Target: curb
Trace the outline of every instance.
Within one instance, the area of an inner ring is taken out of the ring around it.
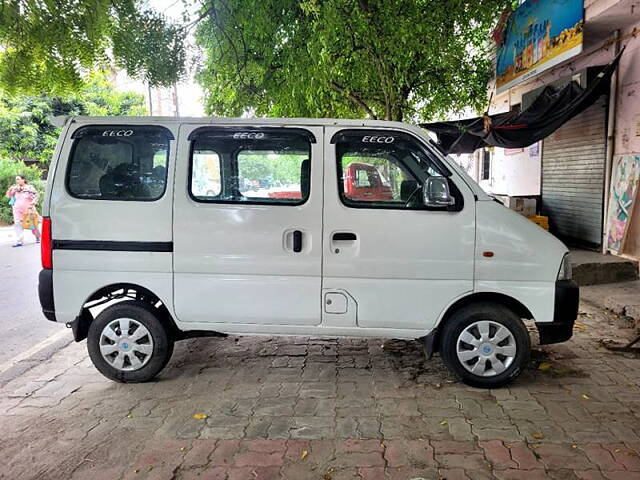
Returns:
[[[73,343],[73,337],[67,329],[53,335],[36,345],[23,354],[11,359],[0,366],[0,387],[4,385],[18,377],[52,357],[55,353]]]

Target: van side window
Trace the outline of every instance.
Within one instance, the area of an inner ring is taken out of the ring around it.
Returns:
[[[161,127],[103,126],[93,126],[80,128],[73,135],[74,141],[68,167],[66,180],[68,192],[76,198],[95,200],[127,200],[148,201],[157,200],[164,194],[166,186],[170,136],[167,130]]]
[[[311,142],[307,134],[294,129],[272,128],[258,128],[234,129],[218,127],[204,127],[195,131],[190,137],[192,141],[191,170],[189,191],[194,200],[206,202],[275,204],[294,205],[303,203],[309,197],[310,183],[310,174]]]
[[[440,174],[429,157],[414,139],[408,135],[396,132],[380,131],[347,130],[338,133],[332,141],[336,146],[339,180],[338,190],[343,203],[348,206],[379,208],[416,208],[421,206],[421,178]]]
[[[192,162],[192,194],[201,198],[214,198],[219,196],[222,190],[221,183],[220,156],[213,150],[204,148],[193,151]]]

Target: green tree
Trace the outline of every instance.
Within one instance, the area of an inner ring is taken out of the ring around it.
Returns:
[[[145,79],[155,86],[172,84],[183,75],[185,67],[185,41],[186,30],[148,7],[146,1],[133,0],[0,0],[0,89],[10,92],[58,94],[81,89],[84,71],[111,64],[109,53],[113,56],[117,65],[127,70],[130,75]]]
[[[197,30],[197,41],[208,55],[198,79],[206,91],[206,108],[212,114],[239,115],[249,109],[260,115],[287,116],[363,116],[401,121],[409,117],[429,118],[470,107],[481,109],[486,105],[486,86],[491,71],[489,33],[502,9],[510,2],[503,0],[265,0],[258,2],[243,0],[205,0],[201,13],[202,20]]]
[[[240,115],[248,112],[273,116],[364,116],[396,120],[412,118],[430,119],[468,107],[483,108],[491,64],[489,34],[502,8],[514,0],[182,0],[185,12],[196,7],[196,15],[178,24],[149,8],[145,0],[0,0],[0,89],[7,91],[55,94],[81,88],[83,72],[111,62],[110,57],[131,75],[148,81],[152,85],[170,85],[185,74],[189,31],[196,27],[196,40],[205,53],[199,79],[206,92],[206,108],[211,114]]]
[[[92,73],[77,93],[62,97],[15,95],[0,95],[0,156],[14,161],[39,161],[45,165],[49,162],[60,131],[51,123],[51,117],[59,115],[89,115],[96,116],[119,115],[147,115],[144,96],[133,92],[119,92],[114,90],[105,73]]]

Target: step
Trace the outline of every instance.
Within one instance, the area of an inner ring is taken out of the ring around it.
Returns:
[[[629,281],[638,280],[639,276],[638,262],[634,260],[622,257],[611,255],[603,255],[597,252],[576,249],[571,251],[572,259],[572,263],[573,277],[580,286],[604,284]]]

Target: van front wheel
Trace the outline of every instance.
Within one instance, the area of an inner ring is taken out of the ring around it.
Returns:
[[[112,305],[99,314],[90,326],[87,339],[88,353],[94,365],[103,375],[112,380],[127,383],[145,382],[153,378],[165,367],[172,355],[174,343],[157,317],[143,301],[126,301]]]
[[[484,303],[467,306],[455,313],[444,325],[441,347],[442,358],[450,369],[465,383],[471,386],[482,388],[494,388],[502,386],[512,381],[520,374],[527,364],[530,356],[530,337],[521,319],[512,311],[501,305]]]

